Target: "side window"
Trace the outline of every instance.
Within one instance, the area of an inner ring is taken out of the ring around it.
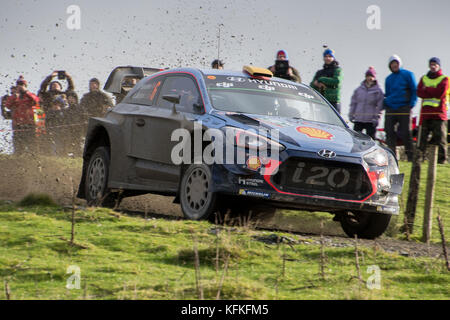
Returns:
[[[133,95],[131,99],[132,104],[133,103],[149,105],[154,105],[155,99],[157,96],[158,89],[161,87],[163,81],[163,77],[158,77],[156,78],[150,79],[139,88]]]
[[[159,95],[157,103],[159,107],[166,108],[171,108],[173,104],[161,98],[165,95],[170,94],[176,94],[180,95],[180,104],[176,106],[177,111],[193,113],[195,112],[194,104],[198,104],[201,103],[201,99],[199,91],[193,79],[189,77],[185,76],[171,76],[166,78]]]

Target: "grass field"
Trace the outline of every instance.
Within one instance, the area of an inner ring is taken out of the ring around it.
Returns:
[[[373,246],[361,248],[359,262],[362,281],[357,280],[354,248],[324,247],[325,262],[321,263],[321,247],[306,237],[277,233],[298,240],[295,244],[266,244],[254,238],[269,234],[246,227],[217,227],[206,222],[180,221],[127,216],[105,209],[76,210],[75,245],[69,243],[71,227],[71,212],[51,203],[40,200],[40,206],[33,206],[34,202],[17,204],[0,201],[0,299],[7,298],[3,285],[8,284],[10,299],[197,299],[201,290],[205,299],[216,299],[219,292],[220,299],[448,299],[450,295],[450,273],[445,270],[443,261],[432,258],[413,258],[385,252]],[[450,166],[438,165],[432,242],[441,242],[435,218],[438,208],[444,221],[446,238],[450,240]],[[280,217],[317,233],[321,220],[326,219],[325,227],[340,232],[340,228],[327,213],[315,213],[284,211]],[[419,241],[422,234],[423,209],[427,167],[426,162],[422,167],[421,185],[413,241]],[[366,281],[372,279],[368,269],[373,264],[381,269],[381,289],[368,289]],[[408,193],[410,164],[402,161],[399,166],[406,178],[401,204],[403,213]],[[66,285],[71,276],[69,265],[80,271],[80,289],[67,289]],[[397,231],[403,222],[403,214],[392,221],[387,235],[400,239],[405,237]],[[196,284],[195,252],[194,247],[198,247],[200,291]],[[78,158],[62,164],[74,170],[81,165]],[[320,274],[322,264],[325,277]]]
[[[324,248],[324,279],[320,273],[321,259],[321,246],[309,242],[306,238],[296,244],[267,244],[256,240],[254,236],[262,236],[267,233],[246,228],[217,227],[206,222],[178,221],[122,216],[107,209],[89,209],[76,212],[75,245],[69,244],[71,225],[71,212],[52,206],[27,207],[2,203],[0,207],[0,279],[8,284],[11,299],[197,299],[201,290],[205,299],[215,299],[220,291],[220,299],[447,299],[450,295],[450,273],[445,270],[443,261],[429,258],[409,258],[384,252],[374,247],[361,248],[359,254],[362,282],[353,277],[357,276],[354,248]],[[366,282],[372,274],[367,272],[371,264],[380,267],[381,289],[367,289]],[[69,266],[76,266],[80,272],[80,289],[67,289],[66,284],[71,274],[67,272]],[[195,246],[199,257],[199,290],[196,285]],[[0,299],[6,299],[5,290],[1,290]],[[295,240],[302,240],[299,236],[286,235]]]

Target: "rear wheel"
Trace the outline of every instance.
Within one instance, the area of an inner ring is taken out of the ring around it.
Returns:
[[[344,231],[348,236],[353,238],[356,234],[359,238],[368,239],[374,239],[382,235],[388,227],[392,215],[372,213],[358,212],[346,212],[341,215],[340,220],[341,225]]]
[[[86,174],[85,191],[87,203],[91,206],[102,206],[112,208],[117,204],[116,198],[118,197],[107,188],[110,162],[109,148],[103,146],[97,148],[91,156]]]
[[[183,176],[180,187],[180,200],[182,212],[187,219],[198,220],[208,219],[216,210],[217,194],[209,190],[212,184],[212,175],[211,170],[207,165],[201,164],[193,164],[188,167]]]

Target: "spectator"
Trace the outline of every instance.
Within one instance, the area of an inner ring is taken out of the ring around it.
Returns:
[[[385,97],[384,101],[385,113],[385,123],[386,141],[388,146],[395,154],[396,150],[397,140],[398,135],[403,140],[408,161],[412,161],[413,155],[413,150],[410,126],[411,124],[411,110],[415,105],[417,101],[417,92],[415,76],[412,72],[402,68],[402,62],[399,56],[393,55],[389,60],[389,67],[392,72],[386,79],[385,84]],[[398,132],[395,131],[396,124],[398,124]]]
[[[66,114],[68,107],[68,103],[64,94],[54,96],[54,99],[51,103],[46,114],[47,118],[46,122],[47,126],[47,132],[51,148],[51,152],[55,155],[62,155],[66,152],[65,140],[68,136],[67,128],[65,125],[65,119],[68,118]]]
[[[16,83],[17,91],[15,94],[8,97],[5,103],[6,108],[10,109],[12,113],[13,142],[14,146],[14,152],[18,154],[22,154],[28,151],[30,152],[35,150],[35,129],[36,129],[34,117],[34,107],[38,106],[39,102],[39,98],[31,92],[27,90],[27,82],[21,75]]]
[[[68,85],[66,91],[63,91],[63,88],[60,82],[55,80],[53,82],[52,79],[58,76],[59,71],[55,71],[45,78],[41,85],[38,95],[41,100],[41,105],[43,108],[44,112],[47,112],[55,97],[63,93],[67,94],[75,90],[74,84],[72,78],[68,73],[64,71],[59,72],[64,76],[67,81]]]
[[[98,79],[94,78],[89,81],[89,92],[85,94],[82,98],[80,102],[80,106],[88,118],[91,117],[100,117],[104,116],[106,112],[108,107],[113,107],[113,103],[110,97],[100,90],[100,83]]]
[[[430,71],[425,75],[421,79],[418,86],[417,93],[422,100],[422,105],[419,124],[421,129],[420,136],[420,143],[419,148],[425,153],[427,144],[437,144],[439,147],[438,162],[442,164],[446,163],[448,158],[447,151],[447,104],[447,94],[449,87],[449,81],[448,77],[444,75],[441,66],[440,58],[434,57],[429,60],[429,67]],[[428,136],[432,132],[432,138],[428,142]]]
[[[384,98],[384,94],[376,79],[376,72],[374,68],[370,66],[365,75],[365,79],[361,84],[354,92],[351,101],[349,116],[350,121],[354,123],[354,130],[360,132],[365,129],[367,135],[375,139],[376,128],[378,123],[383,105]]]
[[[212,69],[220,69],[220,70],[224,69],[224,64],[221,60],[215,59],[211,64]]]
[[[125,77],[122,82],[121,85],[121,92],[119,93],[113,93],[113,94],[115,98],[115,103],[116,105],[120,103],[125,98],[128,93],[137,83],[139,79],[134,77]]]
[[[323,69],[317,71],[310,86],[321,93],[334,107],[340,114],[340,92],[342,84],[342,70],[338,62],[335,57],[334,51],[330,49],[326,49],[323,54],[324,60],[324,64]]]
[[[12,86],[10,89],[10,95],[8,95],[8,93],[2,97],[1,102],[1,113],[4,119],[6,120],[10,120],[12,115],[11,116],[11,111],[6,108],[6,103],[7,99],[11,96],[15,96],[17,92],[17,90],[15,86]]]
[[[267,68],[273,73],[275,77],[277,77],[300,83],[301,82],[301,78],[298,71],[293,67],[289,65],[288,53],[284,50],[280,50],[277,52],[275,64]]]
[[[82,151],[82,141],[84,137],[84,133],[83,129],[87,120],[84,116],[83,112],[78,101],[78,95],[74,92],[68,92],[67,95],[67,99],[68,107],[65,113],[65,122],[68,126],[66,131],[68,135],[69,139],[66,139],[69,145],[70,149],[69,151],[76,155],[80,155]]]

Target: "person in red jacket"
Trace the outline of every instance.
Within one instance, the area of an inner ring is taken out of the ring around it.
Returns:
[[[428,144],[437,144],[439,148],[438,163],[447,163],[447,95],[449,87],[449,78],[442,73],[440,58],[434,57],[429,60],[429,65],[430,71],[422,77],[418,86],[417,93],[422,100],[422,105],[420,119],[421,130],[419,134],[420,140],[419,148],[424,153]],[[428,137],[431,132],[433,137],[428,142]]]
[[[35,124],[33,107],[39,104],[39,98],[31,92],[27,90],[27,82],[21,75],[16,83],[17,92],[6,100],[5,105],[12,113],[13,140],[14,148],[14,153],[21,154],[26,152],[30,152],[35,149],[35,132],[36,128]]]

